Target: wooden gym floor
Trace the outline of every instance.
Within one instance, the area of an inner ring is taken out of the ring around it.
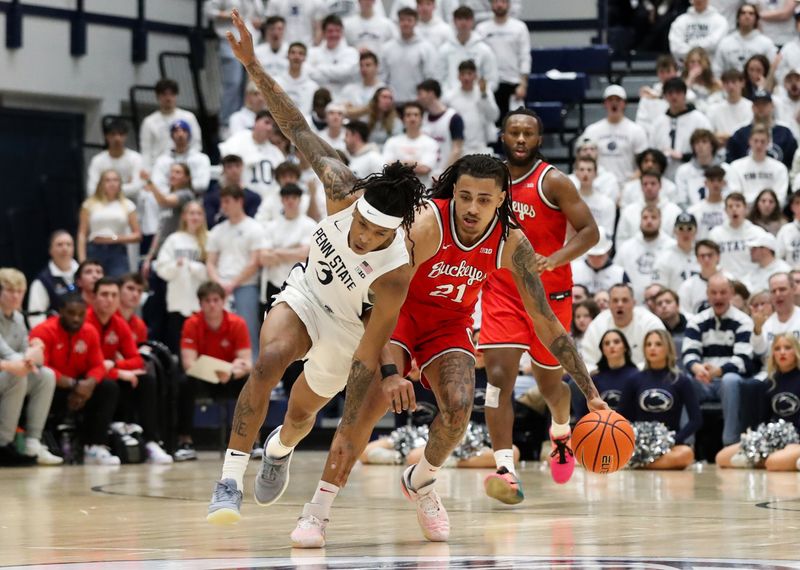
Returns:
[[[800,568],[800,501],[800,473],[769,474],[750,470],[718,470],[711,465],[685,472],[624,472],[607,476],[591,475],[578,468],[570,483],[558,487],[539,463],[528,463],[521,472],[527,500],[515,508],[487,500],[482,489],[483,471],[443,469],[437,486],[450,515],[452,530],[450,543],[427,543],[420,534],[412,505],[403,498],[398,484],[401,468],[386,466],[356,466],[348,488],[337,499],[328,533],[328,547],[323,550],[291,550],[287,538],[302,507],[313,491],[325,457],[322,452],[298,452],[293,461],[290,488],[278,504],[264,509],[254,504],[250,493],[258,462],[249,463],[242,523],[224,529],[209,525],[204,518],[213,483],[222,466],[218,454],[204,453],[199,461],[168,466],[68,467],[0,470],[0,565],[27,568],[134,569],[283,568],[325,569],[388,568],[620,568]]]

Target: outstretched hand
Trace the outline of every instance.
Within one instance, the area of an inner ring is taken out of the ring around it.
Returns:
[[[234,9],[231,16],[232,22],[239,32],[239,40],[237,40],[234,34],[230,31],[225,34],[236,58],[245,66],[255,61],[255,56],[252,36],[239,14],[238,10]]]

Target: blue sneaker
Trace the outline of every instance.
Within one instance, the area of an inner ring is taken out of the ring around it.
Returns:
[[[233,479],[225,479],[216,482],[210,505],[208,507],[207,521],[213,524],[222,525],[235,524],[241,519],[240,510],[243,496],[236,483]]]
[[[254,494],[256,503],[261,506],[268,506],[278,501],[289,485],[289,469],[293,451],[286,456],[279,459],[271,458],[266,451],[267,444],[271,438],[278,437],[281,425],[266,438],[262,462],[255,480],[255,487]]]

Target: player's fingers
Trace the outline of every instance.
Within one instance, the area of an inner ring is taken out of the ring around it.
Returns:
[[[409,410],[412,412],[416,410],[416,401],[414,392],[413,385],[409,384],[407,388],[408,406]]]
[[[403,389],[398,390],[398,398],[400,402],[401,408],[402,410],[406,410],[408,407],[408,399]]]
[[[392,394],[392,405],[394,412],[399,414],[402,411],[401,406],[401,400],[398,393],[395,390]]]

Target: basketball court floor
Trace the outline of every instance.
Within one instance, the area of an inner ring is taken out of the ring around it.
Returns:
[[[0,566],[20,568],[122,569],[301,568],[307,570],[385,568],[422,569],[541,569],[645,569],[800,568],[800,473],[767,474],[763,471],[719,470],[710,465],[684,472],[625,471],[604,477],[577,470],[569,484],[558,487],[539,463],[527,463],[521,472],[527,500],[512,508],[486,499],[482,489],[483,471],[443,469],[437,486],[450,515],[452,530],[450,543],[427,543],[420,534],[412,505],[403,498],[399,485],[400,467],[357,465],[347,489],[337,499],[328,533],[328,546],[321,550],[298,550],[288,547],[289,534],[302,507],[314,490],[325,456],[323,452],[298,452],[293,461],[290,488],[277,505],[261,509],[252,501],[251,488],[258,462],[252,460],[248,470],[242,523],[224,529],[206,524],[205,514],[214,479],[219,476],[221,462],[217,454],[203,453],[199,461],[168,466],[66,467],[0,470]]]

